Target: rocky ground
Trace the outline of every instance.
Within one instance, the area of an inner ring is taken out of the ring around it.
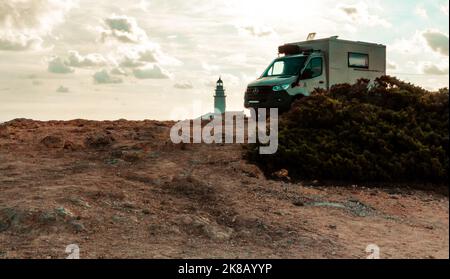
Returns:
[[[362,185],[351,185],[344,187],[325,186],[319,183],[277,181],[266,179],[256,166],[247,163],[243,158],[243,148],[239,145],[173,145],[168,136],[172,122],[130,121],[99,122],[79,120],[64,122],[40,122],[28,120],[14,120],[0,126],[0,258],[66,258],[66,245],[78,244],[81,258],[367,258],[366,247],[372,243],[380,247],[380,258],[449,258],[449,195],[409,189],[385,188],[367,188]]]

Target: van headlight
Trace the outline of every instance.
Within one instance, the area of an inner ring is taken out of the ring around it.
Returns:
[[[280,91],[287,90],[290,86],[290,84],[286,84],[282,85],[277,85],[273,87],[273,91],[278,92],[276,91]]]

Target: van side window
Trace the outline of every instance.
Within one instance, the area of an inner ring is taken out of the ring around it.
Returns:
[[[323,71],[323,67],[322,58],[318,57],[312,59],[311,60],[307,66],[304,71],[304,73],[308,72],[307,76],[309,77],[307,78],[313,78],[321,76]]]
[[[369,56],[368,54],[358,53],[349,52],[348,55],[348,67],[352,68],[356,68],[369,69]]]

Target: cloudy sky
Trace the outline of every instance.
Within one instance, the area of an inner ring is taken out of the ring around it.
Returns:
[[[448,87],[449,69],[449,1],[439,0],[418,1],[404,0],[337,1],[263,0],[95,0],[0,0],[0,122],[20,117],[44,120],[84,118],[91,119],[178,119],[212,111],[214,84],[220,75],[225,82],[229,110],[243,110],[243,96],[247,83],[257,77],[277,54],[277,46],[289,42],[304,40],[309,32],[316,32],[318,37],[339,36],[344,39],[382,43],[388,46],[388,73],[430,89]]]

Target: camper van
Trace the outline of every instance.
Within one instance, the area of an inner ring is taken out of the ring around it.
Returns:
[[[279,56],[272,62],[258,79],[248,85],[245,95],[245,108],[278,108],[282,111],[286,111],[296,99],[310,95],[316,88],[327,89],[336,84],[354,83],[359,79],[364,78],[373,81],[377,78],[386,74],[386,46],[379,44],[341,40],[337,36],[324,39],[310,40],[282,45],[278,48]]]

